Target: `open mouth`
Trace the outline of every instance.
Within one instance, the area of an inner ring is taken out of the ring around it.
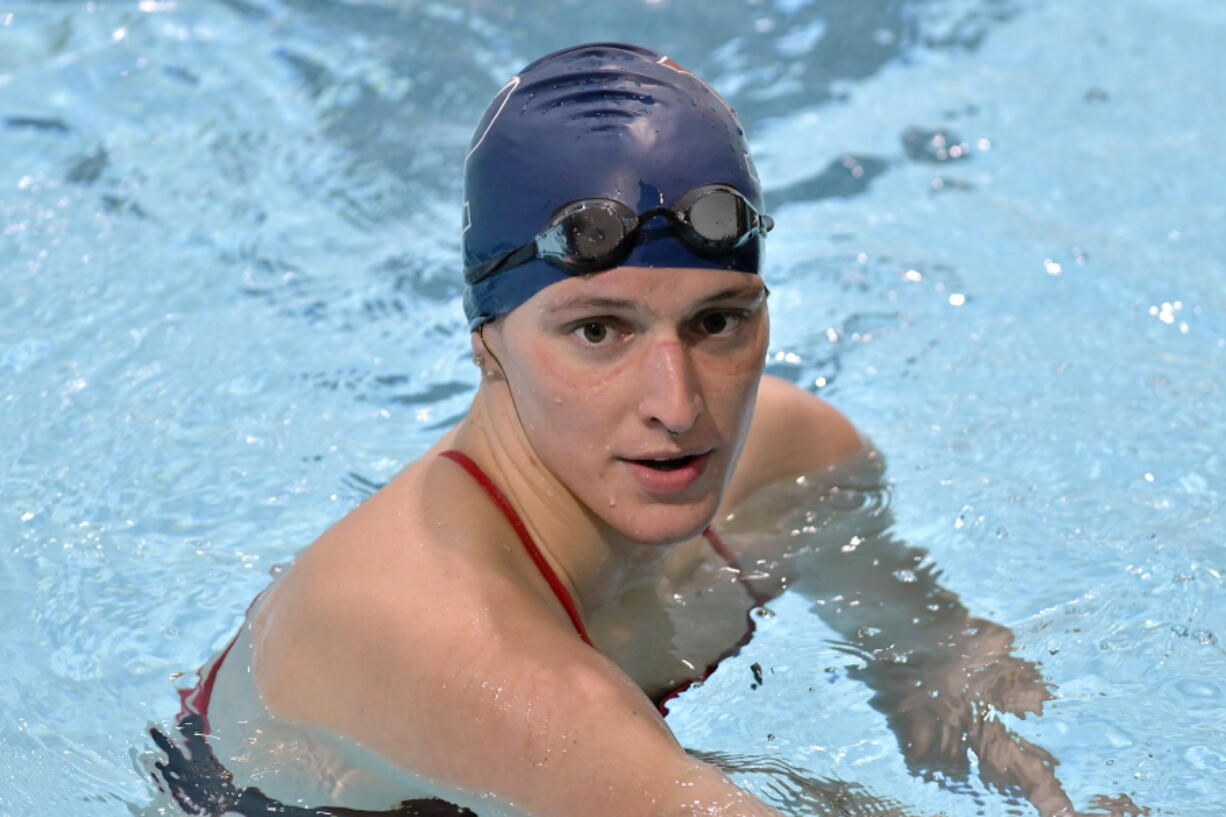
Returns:
[[[699,455],[690,455],[669,459],[653,459],[631,460],[631,462],[660,471],[673,471],[685,467],[697,459]]]

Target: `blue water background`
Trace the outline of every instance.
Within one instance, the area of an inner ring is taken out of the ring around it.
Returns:
[[[421,451],[462,413],[476,383],[458,299],[459,168],[472,127],[491,94],[525,61],[578,40],[627,39],[658,48],[714,82],[745,119],[777,227],[768,244],[774,330],[770,368],[835,401],[889,458],[896,536],[924,546],[972,611],[1007,624],[1060,693],[1043,718],[1010,723],[1061,759],[1060,775],[1079,806],[1097,794],[1129,793],[1137,803],[1179,816],[1226,814],[1226,556],[1222,518],[1226,439],[1226,77],[1216,58],[1226,34],[1226,6],[1215,0],[1091,2],[709,0],[511,4],[246,1],[26,2],[0,4],[0,709],[0,815],[122,815],[150,799],[143,729],[177,710],[176,687],[228,637],[273,564],[281,563]],[[907,775],[893,737],[802,600],[783,598],[748,649],[676,705],[670,722],[689,748],[778,758],[815,777],[851,781],[929,814],[1029,814],[997,793],[954,794]],[[769,773],[742,778],[769,798],[781,790]],[[765,684],[751,690],[753,661],[764,667]]]

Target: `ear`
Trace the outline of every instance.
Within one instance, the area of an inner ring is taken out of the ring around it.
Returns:
[[[490,349],[487,335],[495,335],[498,330],[490,331],[491,323],[486,323],[470,334],[470,341],[474,362],[481,371],[483,379],[494,380],[504,379],[502,370],[497,357]],[[495,338],[495,346],[500,338]]]

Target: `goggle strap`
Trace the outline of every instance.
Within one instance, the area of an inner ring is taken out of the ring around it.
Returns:
[[[477,283],[491,276],[504,267],[513,267],[518,266],[537,256],[536,243],[528,244],[494,257],[477,265],[467,268],[464,273],[466,283],[470,285]]]

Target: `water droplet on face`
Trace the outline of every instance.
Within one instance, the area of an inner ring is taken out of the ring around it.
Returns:
[[[615,507],[616,505],[616,500],[614,497],[610,496],[607,501],[609,507]]]

